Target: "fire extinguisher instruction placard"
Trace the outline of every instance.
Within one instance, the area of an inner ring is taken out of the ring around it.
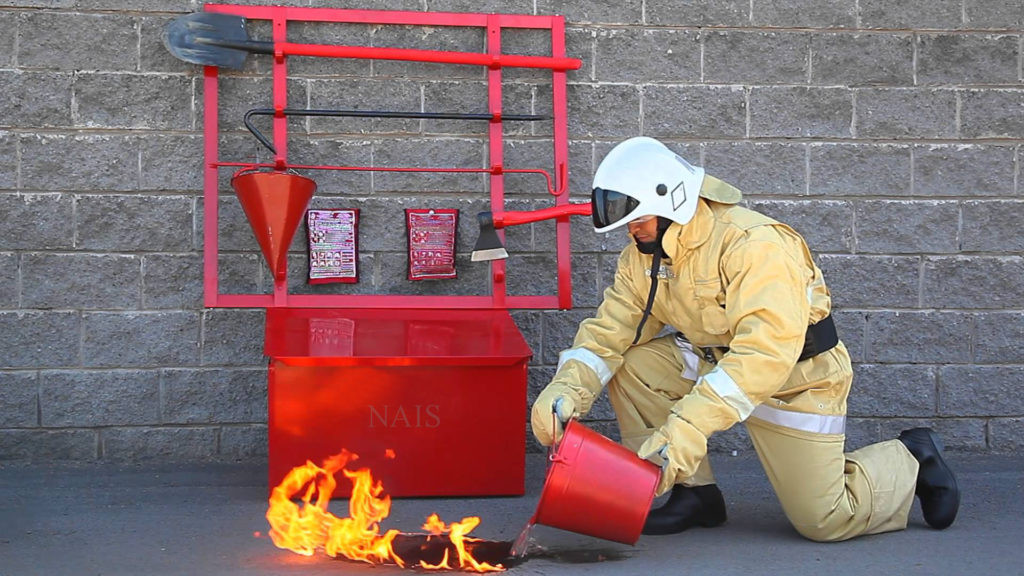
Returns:
[[[332,282],[351,283],[358,283],[358,223],[359,213],[358,209],[336,209],[332,210],[308,210],[307,217],[309,248],[309,284],[315,284]]]
[[[454,255],[458,213],[458,209],[406,209],[406,222],[408,234],[409,264],[408,279],[413,280],[456,278],[456,273]]]

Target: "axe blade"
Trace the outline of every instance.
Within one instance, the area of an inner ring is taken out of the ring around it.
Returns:
[[[488,211],[486,212],[480,212],[477,217],[480,228],[480,232],[477,241],[471,254],[471,261],[489,261],[508,258],[508,254],[500,239],[494,226],[493,217],[492,213]]]

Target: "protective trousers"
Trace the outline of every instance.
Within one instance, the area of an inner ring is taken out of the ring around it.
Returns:
[[[764,469],[788,519],[800,534],[814,541],[840,541],[861,535],[904,529],[914,497],[918,463],[900,441],[892,440],[872,445],[844,454],[845,435],[816,433],[784,426],[758,418],[756,414],[745,420],[747,430]],[[682,355],[672,336],[665,336],[630,349],[624,356],[624,363],[608,384],[609,398],[618,420],[623,444],[634,451],[667,419],[671,407],[694,387],[695,381],[681,377],[684,366]],[[685,485],[698,486],[716,482],[707,457],[703,459],[694,475],[685,481]],[[705,374],[712,367],[701,360],[699,374]]]

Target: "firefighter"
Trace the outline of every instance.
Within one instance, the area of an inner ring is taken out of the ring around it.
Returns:
[[[694,526],[714,527],[726,521],[726,508],[707,457],[707,438],[742,421],[788,519],[800,534],[815,541],[832,541],[905,528],[915,493],[920,499],[926,523],[940,530],[954,521],[961,500],[955,477],[942,457],[943,443],[930,428],[907,430],[897,438],[844,454],[846,402],[852,379],[851,361],[830,317],[831,296],[804,240],[791,227],[738,205],[742,192],[685,161],[657,140],[640,136],[620,143],[605,157],[595,173],[592,198],[594,228],[599,234],[625,226],[635,242],[621,251],[613,284],[608,288],[594,317],[581,322],[572,347],[560,354],[556,375],[534,403],[531,419],[535,436],[545,446],[560,438],[564,421],[586,414],[606,385],[624,445],[663,467],[657,494],[671,493],[664,505],[649,512],[644,534],[673,534]]]

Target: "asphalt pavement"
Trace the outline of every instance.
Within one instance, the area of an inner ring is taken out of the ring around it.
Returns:
[[[265,464],[203,464],[134,466],[1,463],[0,468],[0,576],[121,575],[398,575],[409,572],[392,565],[372,566],[319,554],[309,557],[276,548],[267,536]],[[974,575],[1024,575],[1024,456],[948,455],[963,490],[963,502],[956,524],[941,532],[926,527],[916,503],[908,530],[823,545],[802,539],[788,524],[753,453],[734,456],[715,454],[713,464],[727,503],[729,521],[714,529],[699,528],[674,536],[643,537],[632,547],[543,526],[533,530],[527,556],[508,569],[509,574],[753,575]],[[546,464],[542,455],[528,455],[525,497],[396,499],[383,527],[415,532],[432,511],[448,522],[475,515],[483,519],[473,536],[511,542],[534,512],[543,483]],[[331,511],[344,516],[346,500],[334,500]]]

